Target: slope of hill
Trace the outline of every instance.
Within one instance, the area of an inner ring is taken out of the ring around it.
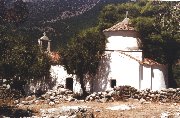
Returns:
[[[111,3],[120,3],[128,1],[129,0],[77,0],[75,1],[73,0],[25,0],[27,4],[29,11],[29,17],[24,25],[31,33],[34,39],[35,38],[40,37],[45,30],[52,41],[52,48],[55,49],[61,45],[61,46],[66,44],[69,39],[75,34],[81,30],[91,27],[96,26],[98,21],[98,16],[100,12],[103,7],[104,6]]]

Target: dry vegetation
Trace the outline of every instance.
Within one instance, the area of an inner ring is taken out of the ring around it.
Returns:
[[[64,106],[85,106],[89,107],[88,109],[94,113],[95,118],[158,118],[160,117],[162,113],[168,113],[170,118],[176,118],[180,117],[180,103],[151,103],[141,104],[139,101],[135,100],[128,100],[130,101],[122,102],[124,101],[102,103],[94,102],[64,102],[57,104],[54,106],[50,106],[47,104],[41,104],[23,105],[14,107],[14,109],[20,109],[26,111],[28,110],[33,111],[33,116],[40,116],[40,109],[57,108]],[[107,107],[118,106],[120,105],[129,105],[134,106],[134,108],[129,110],[112,110],[106,109]],[[6,104],[9,105],[11,104],[7,103],[7,102],[6,100]],[[1,108],[2,106],[2,100],[1,102]],[[0,111],[1,112],[2,112],[2,110]],[[1,114],[2,116],[2,113],[0,113]]]

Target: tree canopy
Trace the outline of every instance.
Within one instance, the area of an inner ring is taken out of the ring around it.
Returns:
[[[27,32],[20,30],[19,25],[23,22],[24,22],[27,16],[28,10],[25,8],[26,4],[21,0],[17,0],[19,1],[16,1],[11,9],[5,8],[7,7],[3,7],[1,8],[5,10],[0,14],[1,25],[0,23],[0,77],[7,80],[7,82],[12,82],[16,80],[19,80],[28,81],[32,79],[42,79],[42,77],[49,75],[50,64],[50,60],[47,54],[41,52],[37,44],[37,39],[32,39],[31,35],[27,34]],[[15,14],[10,14],[13,13]]]
[[[69,74],[76,74],[77,76],[80,80],[81,87],[83,91],[84,94],[86,94],[85,88],[84,85],[84,78],[87,74],[91,76],[94,76],[96,73],[96,71],[98,68],[101,57],[102,53],[103,54],[105,46],[105,38],[103,34],[96,29],[98,28],[91,28],[86,30],[85,30],[80,33],[75,37],[72,40],[67,46],[68,47],[64,50],[61,50],[60,53],[62,57],[61,64],[64,65],[65,68]]]

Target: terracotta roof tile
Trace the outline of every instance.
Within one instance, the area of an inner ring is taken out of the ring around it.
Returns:
[[[148,58],[144,58],[143,62],[142,63],[142,64],[153,65],[161,65],[161,64],[153,60]]]
[[[60,59],[60,55],[56,52],[51,52],[50,55],[52,61],[54,62],[58,62]]]
[[[124,55],[134,60],[143,65],[163,65],[153,60],[148,58],[144,58],[142,61],[136,58],[131,55],[128,54],[122,51],[117,51]]]
[[[127,30],[134,30],[134,28],[129,26],[130,24],[129,20],[131,20],[129,18],[125,18],[122,22],[120,22],[109,28],[104,30],[104,32],[112,31],[116,31]]]

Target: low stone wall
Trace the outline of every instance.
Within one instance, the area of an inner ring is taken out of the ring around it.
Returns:
[[[40,95],[42,96],[37,97],[34,95],[28,96],[23,100],[21,101],[17,100],[16,99],[15,104],[20,104],[21,106],[21,104],[25,105],[36,104],[48,104],[52,106],[61,102],[67,101],[71,102],[69,101],[75,101],[76,99],[75,100],[74,95],[72,91],[64,88],[63,86],[58,86],[56,90],[50,90],[46,92],[47,93]]]
[[[159,91],[152,91],[149,89],[144,90],[140,91],[139,91],[133,87],[129,86],[117,86],[119,87],[115,87],[114,90],[110,91],[102,92],[97,92],[99,93],[94,92],[94,93],[88,96],[87,96],[86,100],[89,101],[95,101],[104,102],[118,100],[116,101],[123,100],[128,100],[129,98],[136,99],[143,101],[160,102],[172,102],[179,103],[180,101],[180,88],[173,89],[173,88],[166,89]]]
[[[48,104],[52,106],[61,102],[65,102],[65,101],[69,102],[74,101],[79,102],[94,101],[103,103],[106,102],[121,101],[126,101],[130,99],[133,99],[138,100],[143,103],[144,102],[164,102],[162,103],[169,102],[180,103],[180,88],[173,89],[173,88],[166,89],[159,91],[152,91],[149,89],[139,91],[133,87],[129,86],[119,86],[114,88],[113,90],[104,92],[95,92],[86,97],[86,99],[84,100],[78,100],[75,98],[76,96],[73,92],[67,89],[63,88],[63,86],[59,86],[57,89],[49,91],[39,97],[37,97],[34,95],[26,97],[23,101],[15,101],[16,104],[30,105],[31,104]]]

